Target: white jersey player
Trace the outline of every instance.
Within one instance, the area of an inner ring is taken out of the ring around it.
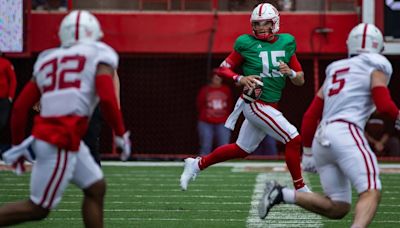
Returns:
[[[322,93],[324,101],[323,117],[321,121],[323,123],[328,123],[337,120],[344,120],[354,124],[363,130],[366,123],[369,117],[375,110],[375,106],[371,96],[372,72],[376,70],[382,72],[386,78],[388,84],[392,73],[392,67],[389,61],[382,55],[373,53],[366,53],[354,57],[337,61],[330,64],[326,70],[326,78],[323,86],[322,87]]]
[[[102,171],[91,156],[87,147],[81,140],[88,126],[88,121],[95,107],[99,101],[104,117],[116,133],[116,146],[122,149],[122,159],[126,160],[130,154],[130,148],[129,133],[126,133],[121,114],[119,110],[113,85],[112,79],[114,72],[118,65],[118,56],[112,48],[98,40],[103,36],[102,31],[96,17],[86,11],[73,11],[64,18],[60,26],[59,36],[61,41],[61,47],[48,50],[40,54],[34,66],[33,78],[24,88],[14,105],[11,122],[13,148],[4,154],[4,160],[8,163],[20,164],[29,154],[27,149],[30,145],[37,160],[33,164],[30,186],[30,200],[7,204],[0,208],[0,226],[5,226],[33,220],[38,220],[47,217],[49,211],[57,206],[60,201],[64,191],[71,181],[84,191],[83,208],[83,219],[86,227],[103,227],[103,203],[105,191],[105,184]],[[39,99],[41,107],[40,114],[35,118],[31,136],[23,142],[28,111]]]
[[[355,216],[352,227],[367,227],[371,222],[376,212],[380,199],[381,182],[379,176],[379,169],[376,157],[370,148],[364,134],[364,127],[370,115],[375,110],[399,122],[399,110],[391,99],[387,86],[392,73],[392,66],[386,58],[379,54],[383,49],[383,37],[378,28],[371,24],[358,24],[350,33],[347,42],[350,58],[334,62],[327,67],[325,81],[322,87],[318,92],[303,118],[302,129],[305,151],[310,157],[303,157],[303,163],[308,169],[312,169],[314,156],[316,169],[318,171],[325,196],[314,193],[296,193],[292,190],[282,187],[274,181],[267,184],[264,196],[260,204],[260,216],[264,219],[272,207],[281,202],[294,203],[306,209],[333,219],[343,218],[351,210],[351,185],[355,188],[359,195],[359,199],[355,208]],[[312,154],[310,147],[312,143]]]

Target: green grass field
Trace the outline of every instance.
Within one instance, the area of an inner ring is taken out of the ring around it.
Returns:
[[[258,219],[256,207],[266,179],[276,179],[290,186],[290,177],[288,173],[282,170],[282,165],[267,172],[267,168],[258,166],[267,163],[227,163],[226,167],[219,166],[210,168],[200,174],[196,181],[190,184],[188,191],[184,192],[179,189],[179,179],[182,169],[181,164],[164,162],[156,164],[168,166],[143,166],[133,162],[128,164],[133,166],[116,166],[105,163],[103,167],[108,185],[105,206],[105,227],[112,227],[203,227],[311,227],[350,227],[353,213],[338,221],[328,220],[292,205],[280,205],[273,209],[265,221]],[[66,191],[62,200],[57,209],[52,212],[48,218],[43,221],[23,224],[17,227],[83,227],[80,209],[82,194],[79,189],[71,185]],[[374,221],[370,227],[400,227],[400,174],[380,174],[384,186],[382,200]],[[0,205],[9,202],[27,198],[29,191],[29,174],[18,177],[9,171],[0,171]],[[321,189],[317,175],[306,175],[313,191],[320,192]],[[357,199],[354,192],[353,199]]]

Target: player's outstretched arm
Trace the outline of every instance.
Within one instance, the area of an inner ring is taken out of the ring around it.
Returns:
[[[305,113],[302,120],[301,131],[303,142],[302,169],[307,172],[317,173],[316,167],[311,148],[312,143],[314,135],[318,125],[319,121],[322,117],[324,102],[322,92],[322,90],[320,89]]]
[[[122,115],[119,109],[113,81],[114,69],[107,65],[103,64],[99,64],[97,69],[96,78],[95,84],[97,93],[100,99],[100,105],[102,113],[106,121],[108,122],[115,132],[116,136],[115,141],[116,146],[122,151],[121,155],[121,159],[125,161],[129,158],[131,152],[130,133],[125,131],[125,128],[123,122]]]
[[[384,72],[378,70],[374,70],[371,75],[372,79],[371,84],[371,89],[372,97],[377,109],[377,111],[388,116],[393,120],[394,120],[398,121],[400,117],[400,113],[398,108],[392,99],[389,91],[387,87],[387,82],[388,78],[385,74]]]
[[[36,103],[40,100],[41,93],[35,81],[31,79],[31,81],[27,83],[18,97],[14,104],[10,122],[11,131],[12,139],[12,144],[17,145],[21,143],[25,137],[25,129],[28,115],[29,111],[33,106]]]
[[[303,116],[301,127],[301,134],[303,141],[303,146],[306,147],[311,147],[314,135],[318,125],[319,120],[322,118],[324,103],[322,91],[322,89],[320,89],[315,96],[312,102]]]
[[[216,69],[216,74],[221,77],[230,78],[236,81],[236,82],[240,82],[240,80],[243,76],[235,72],[234,70],[241,65],[244,60],[244,59],[238,52],[234,51],[230,53],[230,54],[220,65],[220,67]]]
[[[120,102],[120,81],[119,76],[116,70],[114,72],[113,79],[114,87],[116,95],[116,97],[119,109],[121,109]]]

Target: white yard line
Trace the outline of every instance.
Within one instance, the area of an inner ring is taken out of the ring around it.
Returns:
[[[259,201],[262,195],[265,184],[268,180],[276,180],[283,185],[292,186],[290,175],[286,172],[272,172],[270,173],[260,173],[256,178],[256,182],[254,188],[249,215],[247,218],[247,227],[251,228],[272,227],[298,227],[300,223],[302,227],[322,227],[321,217],[317,215],[307,212],[294,205],[284,205],[275,206],[271,211],[265,220],[261,220],[258,215],[258,209],[257,209]],[[308,183],[306,176],[305,177],[305,181]]]

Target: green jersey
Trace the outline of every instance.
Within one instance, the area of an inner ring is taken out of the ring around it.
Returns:
[[[273,43],[256,39],[254,36],[246,34],[237,38],[234,45],[234,50],[240,54],[244,58],[244,62],[242,64],[242,68],[244,76],[257,75],[261,77],[264,85],[262,91],[262,95],[259,99],[266,102],[278,102],[281,98],[283,89],[286,83],[286,76],[279,72],[279,61],[282,61],[288,64],[292,55],[294,55],[296,48],[295,38],[289,34],[277,34],[275,35],[278,39]]]

